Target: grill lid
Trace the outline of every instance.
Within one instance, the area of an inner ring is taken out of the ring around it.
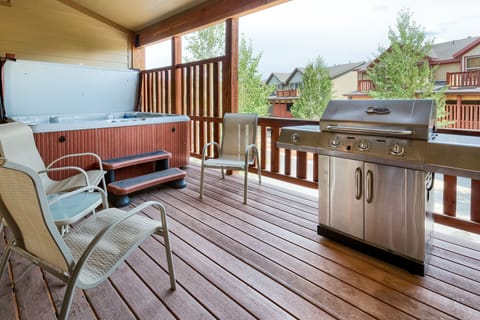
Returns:
[[[375,135],[381,136],[400,137],[413,139],[428,140],[432,132],[435,128],[436,120],[436,109],[434,100],[424,99],[419,99],[415,100],[331,100],[327,106],[320,120],[320,128],[322,132],[332,132]]]

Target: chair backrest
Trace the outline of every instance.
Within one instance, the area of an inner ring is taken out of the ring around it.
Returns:
[[[25,165],[38,172],[38,171],[45,170],[45,165],[37,149],[31,128],[27,124],[20,122],[12,122],[10,123],[0,124],[0,156],[17,163]],[[40,177],[45,188],[47,189],[53,181],[49,179],[47,173],[41,173]]]
[[[243,160],[245,155],[246,146],[256,143],[257,124],[258,116],[255,114],[233,113],[225,113],[223,118],[222,135],[220,156],[225,159],[238,160]],[[250,153],[249,162],[253,162],[253,153]]]
[[[0,211],[11,228],[18,246],[61,270],[69,271],[74,263],[73,257],[57,229],[48,206],[47,198],[38,174],[29,167],[8,161],[4,158],[0,158]]]

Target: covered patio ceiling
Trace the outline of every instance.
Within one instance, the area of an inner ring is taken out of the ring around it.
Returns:
[[[166,39],[172,36],[183,34],[205,26],[219,22],[229,18],[242,16],[252,12],[259,11],[281,3],[287,2],[288,0],[180,0],[167,1],[149,0],[138,0],[134,1],[128,0],[56,0],[93,17],[123,31],[134,34],[138,37],[137,46],[141,46],[154,42]]]

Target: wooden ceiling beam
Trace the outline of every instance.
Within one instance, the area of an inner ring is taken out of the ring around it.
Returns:
[[[263,10],[276,5],[289,1],[290,0],[238,0],[234,1],[230,0],[210,0],[183,12],[158,22],[136,32],[135,43],[137,47],[146,45],[176,36],[185,34],[206,26],[218,23],[232,17],[239,17],[257,11]]]

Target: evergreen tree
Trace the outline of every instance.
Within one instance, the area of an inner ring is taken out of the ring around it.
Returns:
[[[292,115],[296,118],[318,120],[321,116],[332,96],[332,82],[329,75],[329,72],[324,63],[322,58],[319,56],[314,62],[310,62],[305,68],[303,78],[303,87],[300,91],[300,97],[294,104],[291,109]]]
[[[397,19],[397,34],[390,26],[388,36],[390,45],[388,49],[379,46],[379,56],[373,63],[372,67],[367,70],[367,74],[374,84],[374,89],[368,93],[374,98],[381,99],[403,99],[430,98],[436,100],[437,104],[437,116],[442,116],[444,112],[445,99],[443,90],[434,91],[434,74],[435,68],[431,68],[427,58],[431,49],[432,41],[426,39],[425,31],[412,20],[410,10],[401,10]]]

